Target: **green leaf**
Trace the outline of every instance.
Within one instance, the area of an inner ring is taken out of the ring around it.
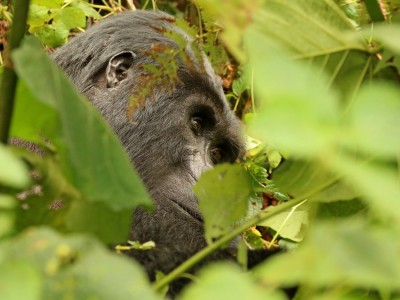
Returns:
[[[30,182],[29,173],[28,175],[28,170],[25,164],[10,152],[4,145],[0,143],[0,185],[21,189],[22,188],[27,187]]]
[[[49,8],[47,7],[31,4],[29,9],[29,13],[28,24],[33,27],[38,26],[43,26],[46,22],[50,20],[51,16],[51,12]]]
[[[16,98],[11,127],[10,135],[14,137],[19,137],[39,144],[43,143],[43,137],[47,137],[56,136],[59,131],[59,121],[52,107],[49,107],[48,103],[43,103],[33,96],[29,88],[23,80],[19,78],[17,87]],[[48,124],[52,124],[52,126],[48,126]]]
[[[30,171],[32,174],[32,183],[30,187],[17,194],[18,204],[16,211],[15,230],[19,232],[29,227],[43,225],[51,226],[61,231],[66,231],[66,221],[72,201],[81,201],[81,195],[67,180],[61,170],[59,160],[57,156],[52,156],[49,150],[44,151],[44,156],[40,156],[34,152],[33,144],[27,144],[26,146],[31,148],[24,149],[23,141],[14,141],[15,148],[13,150],[17,155],[27,162],[30,167]],[[103,224],[103,226],[110,227],[110,224]]]
[[[60,8],[62,5],[64,1],[65,0],[31,0],[31,5],[37,5],[42,6],[48,8]]]
[[[216,238],[230,231],[233,223],[238,221],[246,215],[248,203],[248,197],[250,196],[252,189],[251,181],[245,169],[240,165],[234,165],[222,164],[204,173],[193,189],[199,200],[199,206],[204,218],[206,238],[209,244]]]
[[[355,216],[357,215],[361,215],[368,212],[364,203],[358,199],[346,201],[338,201],[327,203],[320,203],[318,206],[317,217],[323,219],[336,219]]]
[[[67,38],[69,34],[69,30],[61,23],[56,24],[53,22],[52,24],[48,25],[35,27],[31,26],[30,28],[30,32],[36,36],[43,44],[53,47],[57,47],[62,45],[66,42],[66,38]]]
[[[329,84],[340,88],[341,92],[350,97],[354,96],[362,82],[368,78],[368,69],[371,59],[378,60],[368,54],[369,50],[364,41],[354,36],[355,28],[339,7],[332,1],[309,0],[293,1],[272,0],[266,2],[263,9],[259,10],[254,19],[253,29],[260,33],[264,39],[269,39],[287,51],[292,58],[307,59],[308,63],[317,68],[316,74],[326,73],[329,79]],[[288,81],[290,86],[294,81]],[[260,49],[268,49],[261,46]]]
[[[247,274],[242,273],[238,267],[230,264],[223,264],[219,263],[209,267],[200,273],[198,283],[190,286],[184,290],[181,299],[184,300],[201,300],[208,299],[231,300],[241,300],[245,299],[258,300],[283,300],[287,298],[282,293],[271,290],[273,289],[263,288],[255,284]]]
[[[292,1],[288,0],[272,0],[266,2],[262,10],[259,10],[254,20],[254,27],[266,36],[270,37],[279,43],[298,57],[307,57],[323,55],[333,53],[347,49],[354,49],[365,50],[366,48],[361,42],[343,33],[354,31],[354,27],[346,16],[333,1],[307,0]]]
[[[253,32],[248,35],[247,43],[255,79],[255,88],[261,105],[250,124],[250,134],[256,138],[264,141],[268,144],[272,145],[285,153],[289,153],[294,156],[305,157],[310,157],[330,146],[336,134],[336,128],[339,116],[337,95],[328,90],[327,78],[320,74],[316,70],[298,62],[288,60],[286,56],[258,32]],[[267,57],[263,51],[268,48],[272,49]]]
[[[355,144],[358,149],[374,155],[380,155],[395,158],[400,154],[400,91],[397,87],[386,84],[375,84],[364,87],[360,92],[351,108],[349,126],[351,131],[348,140]]]
[[[22,260],[0,260],[0,298],[6,300],[38,300],[42,299],[41,294],[42,279],[38,271],[29,263]],[[22,282],[23,287],[20,286]]]
[[[100,19],[101,17],[101,15],[85,1],[79,1],[71,4],[72,7],[74,7],[78,8],[84,12],[85,16],[90,17],[96,19]]]
[[[6,249],[5,253],[7,261],[15,259],[23,260],[35,266],[35,268],[43,276],[42,299],[102,299],[106,300],[113,299],[137,299],[150,300],[159,299],[152,290],[144,272],[136,262],[129,258],[112,253],[93,239],[82,235],[63,236],[46,228],[31,229],[12,241]]]
[[[35,97],[50,107],[53,107],[60,124],[60,131],[58,136],[48,137],[57,145],[62,161],[63,167],[71,181],[82,193],[89,202],[103,202],[114,210],[130,209],[138,205],[150,205],[151,201],[137,174],[133,170],[130,161],[117,138],[88,101],[82,98],[65,76],[42,50],[38,42],[31,38],[26,38],[22,46],[12,54],[18,75],[24,80]],[[39,114],[37,122],[43,122]],[[62,137],[62,143],[58,140]]]
[[[274,256],[254,270],[258,278],[263,282],[270,285],[280,285],[291,286],[299,284],[306,284],[308,288],[314,288],[330,286],[337,286],[344,284],[348,287],[363,287],[367,289],[375,288],[380,289],[397,289],[400,283],[400,257],[398,252],[399,242],[399,235],[384,229],[368,226],[362,222],[319,222],[310,227],[307,237],[297,250],[283,255]]]
[[[6,235],[10,233],[14,227],[15,217],[15,208],[17,204],[15,199],[12,196],[0,194],[0,240]],[[1,287],[0,289],[0,295],[1,293]]]
[[[371,37],[380,42],[381,42],[384,47],[391,50],[395,53],[399,55],[400,55],[400,43],[399,39],[393,37],[399,36],[400,32],[400,24],[382,24],[378,25],[374,25],[373,32],[367,31],[362,35],[365,38],[371,38]]]
[[[281,237],[289,239],[293,241],[300,242],[303,238],[303,233],[305,228],[308,224],[308,206],[304,204],[294,206],[290,211],[280,213],[277,215],[267,219],[266,221],[260,223],[259,225],[269,227],[276,231]],[[275,207],[270,207],[272,208],[268,208],[268,211],[273,211]]]
[[[400,187],[398,179],[398,170],[390,166],[376,162],[360,159],[342,153],[340,154],[332,155],[327,163],[332,170],[343,176],[344,180],[363,196],[363,198],[370,206],[372,212],[386,221],[390,219],[398,224],[400,217],[400,211],[394,208],[398,206],[398,202],[400,198]]]
[[[295,198],[305,198],[312,200],[324,202],[328,202],[340,200],[351,200],[361,195],[358,191],[355,191],[351,184],[349,184],[345,181],[340,179],[340,176],[333,172],[329,172],[326,167],[320,164],[301,160],[291,160],[289,159],[282,163],[273,173],[273,182],[281,192],[286,193]]]
[[[117,213],[108,206],[102,203],[93,203],[82,200],[80,201],[74,201],[68,214],[68,217],[66,223],[68,229],[74,232],[81,232],[90,233],[101,238],[102,241],[108,244],[115,244],[123,242],[128,239],[131,226],[132,216],[132,209],[121,210]]]
[[[54,15],[54,22],[63,24],[67,30],[70,30],[77,27],[85,27],[86,25],[86,17],[84,13],[80,8],[74,7],[67,7],[58,11],[58,13]]]
[[[378,0],[365,0],[365,5],[367,9],[369,15],[370,15],[372,22],[381,22],[385,20],[385,18],[382,11],[381,10],[380,4]]]
[[[238,97],[249,88],[249,77],[248,72],[244,72],[241,76],[233,81],[232,86],[232,91],[234,94],[234,95]]]

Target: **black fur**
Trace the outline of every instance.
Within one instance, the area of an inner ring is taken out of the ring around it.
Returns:
[[[191,189],[203,171],[212,167],[216,162],[212,160],[212,150],[219,147],[223,152],[222,162],[233,162],[243,155],[243,142],[239,123],[227,105],[220,82],[213,72],[206,58],[196,56],[191,47],[191,39],[180,29],[174,26],[171,16],[157,12],[135,11],[111,17],[90,28],[54,53],[53,58],[72,80],[80,91],[85,94],[112,127],[122,142],[134,165],[152,196],[156,206],[156,211],[151,213],[140,210],[135,211],[130,239],[145,242],[151,240],[155,241],[156,249],[149,251],[132,251],[131,254],[144,265],[153,280],[156,269],[167,273],[198,251],[206,246],[202,218],[197,206],[197,200]],[[146,96],[144,104],[131,115],[127,114],[129,100],[132,94],[142,87],[144,71],[143,64],[154,64],[148,53],[154,46],[162,44],[177,47],[176,43],[162,31],[174,31],[182,35],[187,41],[186,55],[193,63],[189,64],[178,60],[180,81],[165,87],[155,87],[152,93]],[[214,254],[211,259],[229,258],[235,255],[234,249],[227,249]],[[202,126],[201,132],[197,132],[192,120],[201,120]]]

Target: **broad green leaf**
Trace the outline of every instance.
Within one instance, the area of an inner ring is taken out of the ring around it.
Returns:
[[[41,294],[42,279],[39,272],[29,263],[22,260],[11,260],[7,259],[7,260],[0,261],[0,299],[5,300],[38,300],[42,299]]]
[[[56,136],[59,131],[59,121],[55,113],[53,108],[46,103],[43,103],[33,96],[29,88],[23,80],[19,78],[17,88],[15,106],[14,108],[12,122],[10,136],[23,138],[25,140],[31,141],[39,144],[43,143],[43,138],[45,137]]]
[[[102,241],[108,244],[112,244],[123,243],[128,239],[131,226],[132,216],[132,209],[127,209],[121,210],[117,213],[108,206],[102,203],[95,203],[84,201],[83,199],[80,201],[74,201],[68,214],[68,217],[66,221],[66,225],[68,229],[74,232],[81,232],[90,233],[101,238]]]
[[[328,79],[328,87],[337,89],[340,93],[343,99],[350,100],[358,93],[361,84],[372,79],[370,71],[372,66],[379,61],[377,57],[360,51],[345,50],[347,51],[336,52],[331,54],[316,56],[306,59],[306,62],[314,66],[317,70],[317,74],[324,74]]]
[[[15,217],[15,208],[17,204],[16,199],[9,195],[1,194],[0,195],[0,241],[3,236],[4,236],[10,233],[14,227]],[[0,289],[0,296],[1,294],[1,287]]]
[[[53,22],[53,23],[48,25],[42,26],[33,27],[32,25],[30,28],[30,32],[36,36],[43,44],[48,45],[52,47],[56,47],[60,46],[64,44],[69,33],[69,30],[65,27],[63,23],[57,23]]]
[[[323,219],[338,219],[342,218],[351,217],[364,214],[368,212],[366,205],[362,201],[358,199],[346,201],[337,201],[326,203],[319,203],[317,211],[317,217]]]
[[[329,172],[326,167],[317,162],[312,162],[300,160],[291,160],[289,159],[284,162],[274,171],[272,176],[273,182],[279,189],[281,192],[286,193],[295,198],[305,198],[312,200],[324,202],[328,202],[340,200],[351,200],[361,195],[359,192],[354,190],[352,186],[340,178],[341,176],[333,172]]]
[[[269,39],[290,53],[289,56],[293,58],[306,59],[309,64],[317,68],[314,72],[318,74],[324,73],[329,79],[329,86],[339,87],[340,91],[348,97],[353,97],[362,82],[370,77],[366,76],[369,71],[368,67],[372,60],[378,60],[373,56],[368,55],[369,50],[365,43],[354,35],[355,28],[334,1],[306,0],[297,1],[283,0],[266,1],[263,8],[255,15],[252,28],[261,34],[264,39]],[[274,56],[270,49],[261,47],[264,51],[265,56]],[[288,80],[288,89],[294,82]]]
[[[243,93],[249,88],[249,76],[248,72],[244,72],[241,76],[233,81],[232,86],[232,91],[235,96],[239,97]]]
[[[30,186],[17,194],[18,201],[18,205],[15,211],[16,215],[15,226],[16,231],[21,231],[32,226],[47,225],[62,231],[66,230],[65,224],[67,219],[70,206],[73,201],[81,201],[81,194],[69,183],[62,172],[58,158],[47,153],[43,156],[38,155],[31,150],[23,148],[22,141],[15,141],[13,145],[17,146],[12,150],[31,166],[30,170],[33,175]],[[103,224],[103,226],[111,227],[108,225]]]
[[[373,32],[366,30],[363,36],[366,37],[370,38],[372,37],[383,44],[384,47],[387,48],[400,55],[400,42],[398,38],[393,38],[399,36],[400,32],[400,24],[389,24],[391,25],[385,24],[381,24],[374,27],[372,31]]]
[[[284,285],[291,286],[299,284],[304,284],[311,288],[346,285],[348,287],[358,287],[384,289],[397,289],[400,284],[400,256],[398,252],[399,242],[399,236],[385,229],[369,227],[361,222],[319,222],[312,225],[305,240],[296,251],[273,257],[255,269],[256,276],[268,285]]]
[[[291,49],[297,57],[308,57],[328,54],[347,49],[357,49],[364,50],[365,48],[362,43],[342,33],[354,31],[354,27],[345,15],[333,1],[307,0],[292,1],[288,0],[270,0],[265,3],[264,8],[256,16],[254,22],[255,26],[266,36],[272,37],[287,49]]]
[[[252,136],[274,146],[285,153],[289,153],[294,156],[309,157],[321,152],[331,144],[337,133],[336,128],[339,119],[338,106],[338,100],[335,94],[329,91],[327,85],[327,79],[312,68],[298,62],[291,61],[263,36],[258,32],[253,32],[246,37],[255,80],[255,90],[261,105],[253,119],[250,125],[250,132]],[[270,54],[266,56],[263,49],[271,48]]]
[[[368,86],[361,90],[350,110],[349,122],[350,136],[348,140],[355,143],[358,149],[367,153],[395,158],[400,154],[400,89],[390,85],[376,84]]]
[[[64,1],[65,0],[31,0],[31,4],[37,5],[49,8],[60,8],[62,5]]]
[[[139,178],[135,173],[129,160],[120,143],[114,134],[86,99],[80,96],[65,75],[59,71],[57,67],[42,50],[38,42],[31,38],[26,38],[22,46],[12,54],[18,75],[24,80],[34,96],[44,103],[55,109],[60,125],[59,136],[48,137],[57,145],[60,152],[63,167],[74,185],[80,190],[85,198],[91,202],[103,202],[114,210],[124,210],[142,204],[150,205],[150,199]],[[37,122],[41,122],[39,114]],[[63,143],[58,139],[62,139]]]
[[[281,213],[266,220],[260,223],[259,225],[269,227],[276,231],[281,237],[289,239],[293,241],[300,242],[303,238],[303,233],[305,228],[308,224],[308,211],[307,213],[308,206],[303,203],[301,205],[297,205],[289,211]],[[267,211],[273,211],[275,207],[270,207]]]
[[[184,290],[182,296],[178,299],[185,300],[202,300],[207,299],[230,300],[241,300],[245,299],[258,300],[283,300],[287,298],[281,293],[268,288],[268,284],[263,288],[260,286],[256,285],[248,275],[241,272],[239,268],[233,265],[220,263],[211,266],[201,272],[199,276],[199,281],[195,284],[190,286]]]
[[[248,197],[250,196],[252,189],[251,181],[245,169],[240,165],[234,165],[222,164],[204,173],[196,185],[193,190],[199,199],[199,207],[202,213],[204,219],[206,240],[210,243],[215,239],[230,231],[233,223],[238,221],[246,215],[248,203]]]
[[[33,27],[38,26],[43,26],[51,17],[51,10],[47,7],[31,4],[29,8],[29,13],[28,24]]]
[[[66,29],[70,30],[77,27],[85,27],[86,25],[86,18],[84,13],[80,8],[74,7],[67,7],[58,11],[58,13],[54,15],[54,22],[58,23],[58,22],[62,23],[65,27]]]
[[[356,159],[348,155],[342,154],[332,155],[327,163],[332,170],[343,176],[344,180],[363,196],[363,198],[369,205],[374,213],[386,221],[390,219],[398,223],[400,219],[400,190],[400,186],[398,178],[398,170],[388,165],[372,161]]]
[[[97,299],[102,300],[117,299],[137,299],[150,300],[159,299],[150,287],[146,274],[136,262],[126,257],[112,253],[93,239],[82,235],[74,235],[64,236],[45,228],[28,230],[12,241],[5,253],[7,260],[23,260],[33,265],[43,278],[42,299]]]
[[[381,3],[377,0],[366,0],[365,3],[365,5],[372,22],[381,22],[385,20],[385,17],[381,9]]]
[[[71,4],[72,7],[75,7],[80,9],[84,12],[85,16],[90,17],[96,19],[100,19],[101,17],[101,15],[85,1],[79,1]]]
[[[57,158],[48,154],[43,157],[39,157],[31,152],[18,149],[13,149],[31,165],[34,170],[40,174],[38,179],[33,180],[32,187],[23,192],[18,195],[19,201],[18,209],[16,211],[16,221],[15,228],[20,231],[29,227],[44,225],[63,231],[68,230],[76,232],[83,232],[93,234],[107,244],[121,243],[127,240],[129,234],[132,215],[132,209],[121,210],[117,212],[105,204],[96,202],[95,203],[89,202],[82,198],[81,194],[68,182],[62,173]],[[38,188],[38,192],[33,191]]]
[[[28,186],[30,182],[29,173],[28,175],[28,170],[25,164],[10,152],[4,145],[0,143],[0,186],[6,186],[20,189]]]

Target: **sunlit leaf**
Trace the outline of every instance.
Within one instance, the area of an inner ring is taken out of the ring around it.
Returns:
[[[59,8],[63,4],[64,0],[32,0],[31,3],[31,4],[38,5],[49,8]]]
[[[251,192],[251,181],[245,169],[240,165],[232,165],[222,164],[204,173],[194,188],[194,191],[199,199],[199,207],[203,215],[204,219],[206,234],[206,239],[210,244],[216,238],[230,231],[234,222],[238,221],[246,215],[248,203],[248,198]]]
[[[42,288],[42,299],[63,299],[67,298],[76,299],[137,299],[150,300],[159,299],[151,289],[147,277],[136,262],[128,258],[112,253],[93,239],[82,235],[63,236],[53,231],[44,228],[42,229],[33,229],[24,233],[7,246],[4,246],[3,251],[7,261],[22,260],[34,266],[44,280]],[[24,291],[25,289],[15,289],[16,293],[20,290]],[[29,285],[35,283],[30,280]],[[26,299],[22,297],[17,299]]]
[[[16,199],[11,196],[2,194],[0,194],[0,239],[11,232],[14,226],[15,218],[15,210],[17,203],[16,204]],[[0,295],[1,293],[1,287],[0,289]]]
[[[400,204],[400,185],[398,179],[398,171],[394,168],[377,162],[365,160],[360,160],[342,153],[343,154],[332,156],[328,163],[330,168],[343,176],[344,180],[348,182],[353,188],[363,195],[363,199],[372,207],[374,213],[386,220],[390,218],[397,223],[400,219],[400,210],[398,208]]]
[[[364,223],[354,222],[332,222],[330,223],[315,223],[308,233],[307,238],[297,250],[286,254],[273,257],[255,270],[258,278],[267,284],[282,284],[290,286],[301,283],[311,287],[339,286],[343,283],[347,286],[355,286],[369,288],[398,288],[400,281],[400,257],[398,253],[399,239],[397,235],[381,228],[367,227]]]
[[[267,288],[263,289],[252,281],[250,277],[240,271],[240,269],[235,266],[227,264],[218,264],[210,267],[201,272],[198,283],[184,290],[181,300],[201,300],[208,299],[231,300],[241,300],[245,299],[260,300],[283,300],[287,298],[280,292],[274,292],[270,289]]]
[[[42,299],[41,294],[42,279],[40,274],[37,269],[34,268],[32,264],[22,260],[0,260],[0,298],[6,300],[38,300]],[[23,287],[21,287],[21,283],[23,283]]]
[[[286,193],[295,198],[306,198],[310,200],[314,200],[324,202],[328,202],[340,200],[351,200],[361,195],[360,192],[354,190],[353,186],[342,180],[340,175],[328,171],[326,167],[318,163],[314,163],[300,160],[287,160],[280,165],[274,172],[272,177],[274,184],[278,187],[280,191]]]
[[[372,85],[364,88],[360,92],[351,108],[349,119],[350,135],[349,140],[355,143],[358,149],[374,155],[381,155],[396,158],[400,153],[400,90],[391,85]]]
[[[0,143],[0,185],[12,187],[17,188],[24,188],[29,184],[30,180],[27,168],[25,164],[14,155],[4,145]]]
[[[306,225],[308,225],[308,212],[307,210],[308,206],[303,203],[294,207],[290,210],[279,214],[270,218],[265,221],[260,223],[259,225],[266,226],[271,228],[275,230],[281,237],[289,239],[293,241],[299,242],[303,239],[303,235]],[[270,207],[267,211],[273,211],[275,207]]]
[[[68,7],[61,9],[54,17],[54,22],[58,22],[62,23],[65,27],[66,29],[70,30],[77,27],[85,27],[86,25],[86,18],[84,13],[80,8],[74,7]]]
[[[277,50],[271,50],[270,55],[265,55],[263,49],[275,47],[271,43],[257,32],[253,32],[247,39],[255,80],[255,88],[261,105],[251,123],[250,131],[253,136],[275,146],[280,150],[295,156],[308,157],[322,151],[331,144],[336,134],[336,125],[338,121],[338,100],[335,94],[328,90],[326,78],[317,73],[313,68],[308,68],[304,65],[289,60]]]

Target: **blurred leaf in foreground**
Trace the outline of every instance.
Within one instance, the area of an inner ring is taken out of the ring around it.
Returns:
[[[27,187],[30,181],[28,170],[24,163],[20,159],[13,155],[7,147],[0,143],[0,186],[5,186],[17,188],[22,188]]]
[[[259,279],[268,284],[291,286],[298,284],[304,284],[314,288],[329,286],[339,286],[343,284],[352,287],[396,289],[400,286],[400,273],[399,236],[395,232],[391,232],[382,228],[367,225],[363,222],[344,222],[319,222],[310,227],[307,237],[296,251],[274,257],[262,265],[258,266],[255,271]]]
[[[184,300],[201,300],[208,299],[231,300],[241,300],[245,299],[258,300],[285,300],[286,298],[282,293],[262,288],[254,283],[249,276],[241,272],[239,268],[233,265],[227,264],[215,264],[202,271],[199,275],[199,282],[195,285],[193,285],[184,290],[181,299]]]
[[[13,57],[17,73],[25,82],[34,96],[49,107],[54,109],[54,113],[59,121],[60,125],[60,130],[57,135],[46,137],[56,144],[61,155],[63,167],[73,183],[82,193],[88,201],[97,201],[106,203],[112,209],[119,210],[136,206],[142,204],[149,205],[151,201],[138,176],[133,170],[130,162],[120,143],[115,135],[87,100],[78,94],[72,84],[43,51],[39,43],[34,38],[26,38],[22,46],[13,53]],[[35,122],[43,122],[39,113]],[[24,122],[23,118],[14,122]],[[24,107],[29,114],[29,107]]]
[[[102,299],[106,300],[113,299],[135,299],[152,300],[159,299],[151,289],[146,275],[134,260],[112,253],[103,246],[93,239],[82,235],[75,235],[63,236],[49,229],[43,228],[28,230],[7,243],[0,244],[1,255],[0,260],[0,265],[5,264],[12,267],[9,262],[16,261],[23,261],[25,265],[19,266],[14,272],[26,267],[30,272],[23,276],[29,276],[24,283],[24,288],[16,288],[21,285],[21,276],[10,277],[6,268],[0,267],[0,278],[7,276],[10,285],[14,285],[13,291],[25,291],[27,287],[31,287],[32,298],[21,297],[17,299],[38,299],[33,297],[37,292],[37,286],[41,283],[42,299]],[[3,299],[2,290],[0,286],[0,298]]]

